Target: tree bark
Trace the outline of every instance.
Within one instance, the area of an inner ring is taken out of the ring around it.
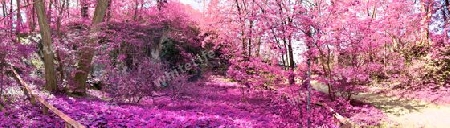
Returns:
[[[252,41],[253,37],[252,36],[253,24],[253,20],[251,20],[250,23],[249,31],[248,46],[248,55],[249,59],[252,55],[251,56],[252,51],[251,53],[252,45]]]
[[[289,63],[290,61],[289,58],[290,60],[289,55],[288,48],[286,39],[284,36],[282,40],[284,48],[283,51],[285,55],[285,61],[283,62],[285,62],[284,66],[285,64],[284,68],[285,70],[289,70],[289,66],[290,68]]]
[[[52,14],[52,12],[53,0],[50,0],[48,5],[48,9],[46,13],[49,24],[51,24]]]
[[[288,46],[289,56],[290,59],[289,64],[291,72],[289,77],[289,81],[290,85],[293,85],[295,82],[295,75],[294,73],[295,65],[293,51],[292,42],[290,38],[289,41],[287,42],[289,42]]]
[[[10,0],[10,4],[9,19],[10,17],[9,21],[10,25],[9,23],[10,28],[10,32],[9,33],[12,40],[14,36],[13,27],[14,29],[13,16],[14,16],[13,13],[13,0]]]
[[[449,0],[444,0],[444,8],[446,9],[443,9],[443,12],[444,16],[443,14],[444,24],[444,29],[448,27],[450,15],[449,17],[448,13],[450,13],[450,5]],[[426,18],[427,17],[428,19],[431,15],[432,14],[427,14]],[[447,38],[448,36],[448,34],[444,34],[446,35]],[[448,33],[448,31],[443,32],[446,33]],[[445,46],[445,42],[443,45]]]
[[[85,95],[86,93],[86,83],[88,75],[91,69],[91,63],[93,58],[95,54],[95,50],[94,46],[96,45],[97,39],[96,34],[100,29],[98,25],[99,23],[103,22],[107,8],[109,0],[97,0],[97,5],[95,9],[93,21],[91,27],[90,34],[92,35],[85,46],[80,49],[81,53],[80,54],[80,59],[78,62],[78,66],[77,71],[75,75],[75,83],[77,86],[75,92],[81,95]]]
[[[29,23],[30,32],[34,32],[36,28],[36,23],[35,18],[36,20],[35,16],[36,12],[35,14],[34,4],[33,3],[32,8],[30,11],[30,15],[28,21],[29,19],[28,23]]]
[[[290,34],[288,38],[288,44],[289,42],[288,46],[290,62],[290,68],[291,72],[289,77],[290,81],[290,85],[296,84],[295,83],[295,73],[294,68],[295,70],[295,64],[293,52],[292,41],[292,37]],[[292,27],[292,22],[293,22],[292,18],[288,16],[287,19],[287,25],[290,27]]]
[[[18,35],[20,34],[22,21],[21,14],[20,15],[21,11],[20,11],[21,9],[20,0],[16,0],[17,8],[16,24],[16,35]],[[20,42],[20,37],[18,36],[18,40],[16,41]]]
[[[58,0],[55,0],[55,4],[58,6],[57,9],[58,13],[57,11],[57,21],[56,19],[57,33],[58,37],[60,37],[62,33],[61,34],[60,27],[61,29],[62,16],[65,10],[66,1],[64,0],[61,2],[63,3],[59,3]]]
[[[50,27],[47,21],[48,21],[46,16],[45,11],[43,0],[34,0],[34,7],[35,7],[38,18],[38,19],[40,30],[41,35],[44,47],[43,52],[44,50],[44,60],[45,74],[45,78],[46,82],[45,89],[49,91],[53,91],[57,89],[56,72],[55,74],[54,64],[53,59],[54,61],[54,56],[52,48],[52,41],[51,36]]]
[[[5,69],[6,65],[5,60],[5,55],[7,54],[1,53],[0,54],[0,73],[1,71],[0,78],[0,111],[4,111],[5,105],[5,101],[3,97],[4,87],[5,84],[6,86],[6,83],[4,83],[5,73],[6,72]]]
[[[421,6],[422,6],[421,12],[425,13],[425,14],[421,21],[422,26],[423,25],[421,29],[421,39],[420,43],[423,44],[429,45],[429,28],[429,21],[431,17],[432,2],[430,3],[424,1]],[[445,27],[446,23],[444,20],[444,25]],[[445,14],[444,12],[444,16],[445,18]]]
[[[109,0],[108,2],[107,9],[106,18],[106,22],[110,21],[111,17],[112,17],[111,12],[111,8],[112,0]]]
[[[283,50],[282,46],[280,45],[282,45],[278,38],[277,37],[276,33],[275,33],[274,29],[271,29],[272,33],[277,44],[279,50]],[[285,55],[283,51],[281,54],[281,55],[282,64],[284,71],[286,66],[285,63],[286,65],[285,60]]]
[[[2,1],[2,8],[3,16],[7,16],[7,12],[6,1]],[[3,22],[6,27],[7,23],[8,22]]]
[[[245,31],[244,30],[245,26],[245,22],[242,17],[242,9],[241,5],[240,5],[238,0],[235,0],[237,12],[238,12],[239,20],[240,23],[241,21],[241,34],[242,38],[241,36],[242,46],[242,53],[244,57],[246,56],[247,46],[245,35]],[[247,57],[246,59],[248,59]]]
[[[138,0],[135,0],[134,14],[133,19],[135,21],[137,21],[138,14],[139,4]]]
[[[261,51],[261,45],[262,41],[261,43],[261,37],[258,37],[256,45],[257,49],[256,49],[255,53],[257,57],[260,57]]]
[[[87,0],[83,0],[79,1],[81,2],[81,16],[84,20],[85,19],[89,18],[88,12],[89,14],[88,10],[89,8],[89,4],[85,1]]]

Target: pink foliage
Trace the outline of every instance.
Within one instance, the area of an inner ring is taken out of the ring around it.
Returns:
[[[60,109],[85,125],[96,127],[301,127],[307,127],[309,122],[314,127],[339,127],[338,121],[334,118],[331,109],[362,125],[376,125],[384,116],[380,111],[369,104],[353,105],[351,96],[367,91],[366,87],[385,82],[392,84],[398,83],[397,87],[408,91],[392,90],[392,93],[403,92],[405,97],[425,100],[429,102],[447,102],[447,98],[437,98],[446,95],[450,81],[450,60],[448,16],[449,11],[441,8],[449,6],[444,2],[429,0],[416,1],[406,0],[377,1],[343,0],[322,1],[254,0],[212,0],[205,2],[203,10],[199,10],[175,0],[109,0],[104,20],[99,24],[100,32],[92,34],[91,23],[97,2],[96,0],[80,0],[77,4],[72,1],[50,0],[43,0],[52,36],[51,45],[56,56],[54,63],[60,90],[76,88],[74,78],[79,64],[80,56],[84,47],[90,47],[95,49],[89,80],[101,81],[104,86],[105,97],[111,98],[115,102],[128,102],[133,104],[111,105],[104,101],[77,99],[62,96],[55,99],[47,99]],[[39,91],[45,85],[42,72],[44,67],[38,67],[43,55],[35,6],[33,0],[1,1],[0,30],[0,63],[2,96],[5,88],[18,85],[9,76],[7,64],[11,64],[27,82],[31,82]],[[19,97],[4,111],[0,112],[0,127],[49,127],[48,123],[61,128],[64,123],[53,115],[42,115],[37,107],[21,101],[24,97]],[[328,88],[327,94],[314,90],[308,91],[309,79]],[[210,50],[215,56],[198,60],[199,55]],[[231,80],[225,81],[212,74],[223,74]],[[193,77],[203,78],[198,82],[191,82]],[[84,10],[88,12],[86,17],[81,16]],[[99,38],[93,43],[85,42]],[[307,105],[306,100],[311,100],[311,104]],[[170,75],[174,77],[161,79]]]

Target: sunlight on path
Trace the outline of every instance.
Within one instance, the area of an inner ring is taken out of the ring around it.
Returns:
[[[367,93],[362,93],[352,97],[352,99],[360,100],[373,105],[384,112],[388,118],[385,122],[381,127],[408,128],[446,128],[450,127],[450,105],[437,105],[432,103],[428,103],[421,101],[416,100],[399,98],[395,96],[391,96],[383,94]],[[326,93],[327,91],[327,87],[316,82],[312,82],[313,88]],[[368,91],[371,92],[377,92],[375,91]]]
[[[398,127],[415,127],[436,128],[446,128],[450,127],[450,106],[443,106],[429,105],[425,107],[420,109],[416,111],[401,115],[398,115],[388,114],[389,119],[393,121],[398,123]]]

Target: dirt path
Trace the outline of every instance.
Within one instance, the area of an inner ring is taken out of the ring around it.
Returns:
[[[377,94],[372,92],[378,92],[375,90],[381,90],[378,88],[371,88],[374,89],[366,93],[362,93],[357,95],[352,98],[358,100],[374,105],[377,108],[381,110],[387,115],[388,119],[384,121],[381,127],[408,128],[446,128],[450,127],[450,105],[439,105],[422,101],[417,100],[400,98],[396,96],[383,94]],[[323,92],[327,92],[327,87],[319,84],[315,82],[312,82],[313,88]]]

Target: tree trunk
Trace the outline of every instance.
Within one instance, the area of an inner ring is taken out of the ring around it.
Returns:
[[[167,3],[167,0],[157,0],[157,6],[160,11],[164,5],[165,4]]]
[[[295,82],[295,76],[294,71],[295,65],[293,52],[292,43],[291,39],[289,39],[289,41],[287,42],[289,42],[288,46],[289,56],[290,59],[289,64],[291,72],[289,77],[289,81],[290,85],[293,85]]]
[[[16,35],[18,35],[20,34],[22,21],[21,14],[20,15],[21,11],[20,11],[21,9],[20,0],[16,0],[17,6],[17,12],[16,21],[17,19],[16,24]],[[18,36],[18,40],[17,40],[20,44],[20,37]]]
[[[53,0],[50,0],[48,5],[48,9],[46,13],[47,17],[48,23],[51,24],[52,14],[52,12]]]
[[[310,105],[311,103],[311,71],[311,42],[308,41],[308,39],[305,40],[307,40],[306,44],[307,48],[307,59],[306,63],[307,63],[306,82],[307,96],[307,104],[306,109],[307,107],[307,112],[310,113],[311,109]],[[308,36],[305,38],[311,38],[312,36],[310,32],[306,33],[304,33]],[[307,120],[308,126],[309,128],[310,126],[310,118],[309,116]],[[304,108],[298,108],[301,110]],[[300,94],[302,93],[300,92],[299,92]]]
[[[69,12],[70,5],[69,7],[70,3],[70,0],[66,0],[65,4],[67,5],[65,6],[68,11],[67,12],[67,18],[71,17],[70,16],[70,10]]]
[[[429,45],[429,28],[429,21],[431,17],[432,1],[431,3],[423,2],[422,3],[422,7],[421,11],[425,14],[421,21],[421,23],[423,26],[421,28],[421,39],[420,43],[423,44]],[[444,26],[446,26],[447,21],[444,21]],[[444,20],[445,18],[445,12],[444,14]]]
[[[58,37],[60,37],[62,33],[61,34],[60,28],[61,30],[61,24],[62,16],[64,12],[66,3],[65,2],[67,1],[63,0],[62,3],[58,3],[58,0],[55,1],[55,2],[57,6],[60,6],[57,9],[58,13],[57,11],[57,21],[56,19],[57,33]]]
[[[55,4],[59,7],[56,8],[57,12],[58,10],[57,15],[57,19],[56,24],[57,28],[56,28],[58,39],[62,39],[60,37],[62,36],[61,29],[60,31],[61,27],[62,23],[61,24],[62,17],[64,13],[66,4],[66,0],[63,0],[62,3],[59,3],[58,0],[55,0]],[[56,51],[56,59],[58,62],[58,66],[56,69],[59,73],[60,78],[59,79],[61,86],[63,83],[66,79],[65,77],[64,64],[63,60],[61,59],[62,54],[60,50],[58,48]],[[67,90],[67,87],[69,86],[65,86],[65,88],[59,91],[63,91]]]
[[[245,29],[244,31],[245,26],[245,22],[242,17],[242,7],[240,5],[238,0],[235,0],[237,12],[238,12],[239,20],[240,23],[241,21],[241,32],[242,38],[241,36],[242,46],[242,53],[244,57],[246,56],[247,46],[245,35]],[[245,58],[248,59],[250,58]]]
[[[5,61],[5,55],[7,54],[1,53],[0,54],[0,73],[1,71],[0,78],[0,111],[4,111],[5,103],[5,101],[3,97],[4,87],[5,84],[6,86],[6,83],[4,83],[5,69],[6,66]]]
[[[6,2],[4,1],[2,1],[2,8],[3,16],[7,16],[7,11]],[[5,26],[7,26],[7,22],[3,22]]]
[[[133,19],[135,21],[137,21],[138,14],[139,4],[138,0],[135,0],[134,14]]]
[[[280,46],[282,45],[278,38],[277,39],[277,35],[275,33],[274,29],[271,29],[272,33],[274,36],[274,38],[277,44],[279,50],[283,50],[284,49]],[[283,52],[281,53],[281,57],[283,69],[285,69],[286,65],[285,64],[285,56]]]
[[[290,60],[288,59],[290,59],[288,54],[290,53],[286,50],[288,50],[287,42],[284,36],[283,38],[283,43],[284,47],[283,51],[285,55],[285,59],[287,59],[283,62],[285,62],[284,66],[285,64],[284,69],[287,70],[288,70],[290,66],[289,65]]]
[[[91,69],[91,63],[93,58],[95,54],[95,52],[94,45],[95,47],[97,41],[97,37],[91,36],[89,37],[91,37],[88,41],[86,45],[79,50],[80,51],[81,51],[80,59],[78,62],[78,66],[77,71],[75,75],[75,83],[77,86],[75,92],[80,94],[81,95],[85,95],[86,93],[86,83],[88,75]],[[104,17],[107,9],[108,3],[109,0],[97,0],[97,5],[95,9],[94,16],[92,24],[90,31],[91,35],[97,33],[100,29],[98,25],[99,23],[103,22]]]
[[[248,56],[249,58],[253,55],[251,55],[252,51],[251,53],[252,45],[252,38],[253,40],[252,36],[253,24],[254,21],[252,20],[251,19],[250,24],[249,30],[250,28],[249,32],[248,47]]]
[[[53,59],[54,61],[54,56],[52,48],[52,41],[51,36],[50,27],[47,21],[47,18],[45,14],[45,10],[43,0],[34,0],[34,7],[35,7],[38,18],[38,19],[40,30],[41,35],[44,47],[43,52],[44,50],[44,60],[45,74],[45,78],[46,82],[45,89],[49,91],[53,91],[57,89],[56,81],[56,77]]]
[[[35,16],[36,18],[35,14],[37,13],[35,13],[34,4],[30,6],[32,6],[32,9],[30,11],[30,15],[28,21],[29,19],[28,23],[29,23],[30,32],[34,32],[36,27],[36,23],[35,18],[36,20]]]
[[[83,0],[79,1],[81,2],[81,16],[84,20],[85,19],[89,18],[88,12],[89,14],[88,10],[89,8],[89,4],[85,1],[87,0]]]
[[[261,47],[261,37],[258,37],[256,46],[257,48],[255,52],[256,56],[259,57],[260,57]]]
[[[9,33],[12,40],[14,36],[13,30],[14,28],[13,18],[14,14],[13,16],[13,0],[10,0],[10,4],[9,19],[10,17],[9,21],[10,25],[9,23],[10,28],[10,32]]]
[[[107,9],[106,18],[106,22],[110,21],[111,17],[112,17],[111,12],[111,8],[112,0],[109,0],[108,2]]]
[[[331,64],[331,48],[330,50],[329,46],[327,46],[327,53],[328,51],[326,58],[327,56],[326,60],[327,72],[328,70],[327,76],[326,76],[328,80],[327,84],[328,88],[328,91],[330,95],[330,98],[333,100],[335,100],[335,93],[333,87],[330,82],[333,81],[332,76],[331,78],[332,73]]]
[[[443,9],[443,12],[444,16],[443,14],[444,24],[444,29],[448,27],[449,21],[450,16],[447,14],[450,13],[450,5],[449,0],[444,0],[444,5],[446,9]],[[431,15],[432,14],[427,14],[426,18],[427,17],[428,19]],[[445,34],[447,38],[448,38],[448,34]],[[448,31],[443,32],[446,33],[448,33]],[[445,46],[445,42],[443,45]],[[430,7],[432,7],[431,5]]]

